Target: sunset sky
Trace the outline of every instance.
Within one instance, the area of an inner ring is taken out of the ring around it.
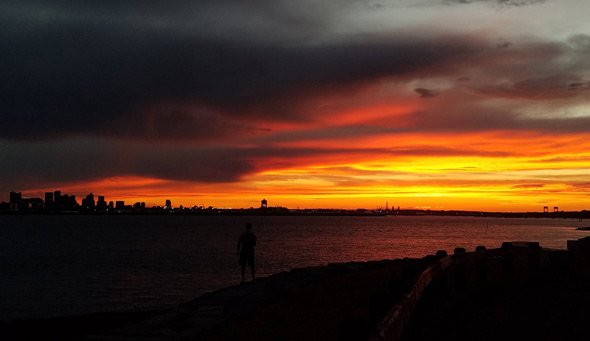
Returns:
[[[43,192],[57,190],[79,196],[92,192],[109,200],[146,201],[148,205],[162,205],[168,197],[177,206],[257,207],[263,197],[273,206],[309,208],[373,208],[388,205],[403,208],[459,209],[495,211],[542,211],[544,205],[567,211],[590,208],[590,0],[403,0],[255,1],[221,0],[208,1],[96,0],[61,1],[3,0],[0,7],[0,201],[8,201],[8,191],[22,191],[24,196],[41,196]]]

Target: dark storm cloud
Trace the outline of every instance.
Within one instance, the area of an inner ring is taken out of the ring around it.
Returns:
[[[479,73],[477,78],[471,77],[471,82],[467,87],[471,88],[479,95],[483,94],[492,98],[507,98],[517,100],[531,100],[548,101],[556,99],[569,99],[573,102],[583,100],[589,96],[588,87],[589,80],[587,75],[590,70],[590,61],[587,57],[590,52],[590,35],[576,34],[563,41],[526,41],[516,44],[512,44],[508,47],[489,52],[487,57],[480,60],[478,65]]]
[[[264,128],[267,121],[299,121],[308,119],[307,101],[324,93],[351,94],[365,85],[386,78],[405,80],[423,76],[448,75],[458,77],[463,66],[487,68],[492,76],[499,74],[512,75],[519,78],[500,84],[480,86],[478,92],[501,97],[544,98],[571,97],[587,91],[587,80],[574,76],[580,70],[588,70],[589,37],[585,35],[574,36],[565,43],[533,43],[494,50],[493,44],[464,37],[440,37],[425,39],[395,36],[356,36],[310,44],[299,41],[293,43],[292,37],[318,36],[326,26],[321,17],[336,5],[332,2],[310,9],[303,6],[289,7],[289,2],[252,1],[247,7],[240,1],[195,2],[181,1],[170,5],[162,1],[81,1],[74,4],[59,2],[8,1],[0,17],[6,30],[0,32],[0,45],[5,48],[0,58],[0,138],[15,139],[58,138],[70,135],[110,136],[165,140],[188,139],[202,141],[228,138]],[[433,98],[437,93],[435,89],[417,88],[416,92],[423,98]],[[566,66],[556,63],[560,58],[571,62]],[[509,5],[516,2],[498,1]]]
[[[230,117],[226,117],[207,110],[184,108],[176,108],[172,105],[145,109],[141,112],[115,118],[105,124],[105,130],[103,134],[113,137],[122,137],[139,140],[157,140],[161,141],[198,142],[205,144],[213,144],[221,142],[225,144],[234,143],[242,138],[268,132],[269,128],[261,127],[239,120],[235,120]]]
[[[195,137],[223,135],[225,130],[217,128],[224,125],[235,126],[235,117],[252,119],[287,120],[302,120],[297,103],[320,93],[354,88],[383,77],[399,77],[446,68],[451,69],[457,60],[466,61],[481,52],[476,42],[458,38],[421,40],[405,38],[359,37],[319,44],[280,44],[280,34],[268,33],[268,40],[252,40],[248,30],[241,35],[219,37],[213,32],[206,34],[201,27],[187,27],[171,21],[167,14],[180,12],[183,6],[172,6],[159,17],[155,14],[164,2],[141,2],[145,15],[139,19],[132,14],[133,2],[86,2],[73,4],[72,9],[57,5],[33,5],[29,2],[11,3],[12,15],[2,15],[3,27],[11,28],[0,33],[0,45],[4,47],[0,60],[0,116],[4,123],[0,127],[0,137],[14,139],[54,138],[66,135],[94,135],[141,136],[145,129],[140,122],[137,131],[129,121],[142,122],[152,106],[159,106],[163,103],[191,103],[195,112],[184,113],[177,110],[175,115],[188,125],[178,128],[162,128],[165,132],[154,134],[145,133],[146,137],[172,138],[179,128],[181,134]],[[212,120],[198,120],[200,112],[214,112],[218,117]],[[223,2],[203,8],[205,12],[215,7],[239,2]],[[166,121],[169,112],[163,112],[164,117],[151,119]],[[38,11],[25,11],[27,5]],[[272,7],[276,13],[281,6]]]
[[[439,106],[431,110],[417,112],[407,117],[407,126],[403,131],[442,132],[471,132],[501,130],[512,131],[537,131],[557,133],[577,133],[590,131],[590,116],[568,117],[557,116],[549,117],[537,117],[533,115],[524,115],[515,108],[509,107],[495,107],[482,104],[461,104],[453,103],[444,107]],[[547,108],[545,112],[551,114],[551,109]]]
[[[571,90],[581,90],[579,89],[589,90],[590,88],[590,81],[586,81],[588,82],[577,82],[571,83],[568,85],[568,89]]]
[[[467,4],[481,2],[485,2],[493,4],[497,6],[514,6],[518,7],[522,6],[535,4],[542,3],[546,2],[546,0],[445,0],[446,4],[447,3]]]
[[[566,98],[581,95],[587,95],[590,88],[590,82],[580,79],[576,76],[572,75],[558,75],[549,77],[524,79],[511,83],[505,83],[498,85],[484,87],[478,90],[482,93],[492,95],[496,97],[514,97],[532,99],[545,100],[553,98]]]
[[[504,110],[496,108],[477,105],[453,105],[452,108],[446,108],[443,110],[437,110],[423,111],[415,113],[410,117],[411,124],[408,130],[415,130],[429,132],[468,132],[506,129],[517,130],[528,129],[527,122],[517,120],[516,115],[509,110]]]
[[[201,182],[230,182],[253,170],[253,166],[242,151],[238,149],[181,147],[177,145],[158,145],[129,143],[124,145],[102,140],[75,139],[75,140],[49,142],[44,144],[24,142],[4,142],[0,144],[0,162],[3,166],[0,170],[0,179],[20,179],[27,181],[34,179],[53,182],[82,181],[124,175],[142,176],[178,180],[189,180]]]
[[[440,91],[436,89],[419,88],[415,88],[414,91],[420,95],[420,97],[425,98],[430,98],[438,96],[440,93]]]

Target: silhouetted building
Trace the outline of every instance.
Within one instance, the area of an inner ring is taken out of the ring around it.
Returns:
[[[114,209],[114,205],[113,201],[109,201],[108,206],[108,207],[110,210]]]
[[[22,192],[10,192],[9,199],[10,210],[15,211],[20,209],[18,208],[22,208]]]
[[[98,200],[96,204],[96,209],[100,211],[105,211],[107,208],[107,204],[104,196],[98,196]]]
[[[45,199],[44,206],[45,210],[52,210],[54,205],[54,193],[52,192],[46,192],[45,195]]]
[[[54,203],[54,207],[56,210],[60,210],[61,209],[63,204],[62,202],[61,191],[54,191],[54,195],[53,197]]]
[[[10,192],[9,197],[8,210],[11,211],[29,212],[34,211],[39,211],[43,210],[44,206],[44,200],[41,198],[22,198],[22,192]]]
[[[115,209],[119,210],[123,210],[125,208],[125,204],[124,201],[116,201],[115,205]]]
[[[72,195],[64,194],[62,197],[60,194],[60,209],[64,211],[75,211],[79,209],[79,205],[76,199],[76,195]]]
[[[163,208],[168,209],[172,209],[171,200],[167,199],[165,202],[165,207]]]
[[[43,199],[39,198],[31,198],[27,199],[24,199],[23,202],[24,202],[26,206],[26,210],[35,211],[39,211],[43,210],[44,203]]]
[[[22,192],[10,192],[10,196],[9,194],[10,199],[9,203],[16,203],[22,200]]]
[[[93,193],[89,193],[82,201],[82,206],[84,210],[94,210],[96,205],[95,206],[95,201]]]
[[[261,204],[261,208],[266,209],[268,207],[268,203],[266,199],[262,199]]]

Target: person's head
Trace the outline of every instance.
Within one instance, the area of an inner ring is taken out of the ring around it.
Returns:
[[[245,224],[245,229],[247,230],[251,230],[252,226],[252,224],[248,222],[248,223]]]

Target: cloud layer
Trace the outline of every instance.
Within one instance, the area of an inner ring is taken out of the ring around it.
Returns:
[[[334,166],[347,160],[386,160],[407,157],[409,150],[416,159],[429,157],[432,151],[442,157],[499,157],[513,154],[508,150],[467,148],[441,138],[508,132],[517,136],[534,133],[546,136],[590,134],[590,60],[590,37],[577,11],[568,8],[563,15],[573,20],[568,32],[558,26],[552,11],[555,2],[502,0],[373,2],[369,1],[303,1],[296,5],[288,1],[182,1],[78,1],[74,4],[27,1],[5,1],[0,6],[2,54],[0,58],[0,132],[1,190],[34,188],[121,176],[131,176],[201,183],[240,183],[265,172],[309,167]],[[543,34],[553,27],[561,29],[561,36]],[[430,141],[409,140],[408,136],[426,138]]]

